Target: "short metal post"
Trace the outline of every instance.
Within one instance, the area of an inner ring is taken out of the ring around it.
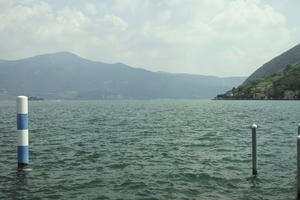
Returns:
[[[298,123],[298,137],[300,134],[300,123]]]
[[[298,136],[297,139],[297,200],[300,200],[300,178],[299,173],[300,175],[300,136]]]
[[[256,132],[257,126],[258,125],[254,124],[252,126],[252,173],[253,175],[257,175],[257,161],[256,146]]]

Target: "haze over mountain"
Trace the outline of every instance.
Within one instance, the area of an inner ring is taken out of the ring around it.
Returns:
[[[50,99],[155,99],[159,98],[192,99],[196,98],[205,99],[209,99],[213,97],[218,93],[223,92],[239,84],[245,79],[241,77],[222,78],[211,76],[181,74],[174,74],[162,72],[153,72],[138,68],[134,68],[121,63],[111,64],[91,61],[80,57],[68,52],[59,52],[59,53],[40,55],[24,59],[12,61],[0,60],[0,98],[3,99],[13,98],[17,95],[22,95],[35,96]]]

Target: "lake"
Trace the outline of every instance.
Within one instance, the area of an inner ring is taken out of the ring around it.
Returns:
[[[17,142],[16,131],[16,106],[14,101],[0,101],[0,199],[154,199],[203,199],[207,200],[222,199],[226,200],[255,199],[296,199],[296,147],[297,125],[300,121],[300,101],[241,101],[163,100],[140,101],[136,100],[117,100],[115,101],[53,101],[29,102],[30,164],[31,172],[21,172],[17,170],[16,146]],[[257,134],[258,176],[252,178],[251,147],[251,123],[258,124]]]

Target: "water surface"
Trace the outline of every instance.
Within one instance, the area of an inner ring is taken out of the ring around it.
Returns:
[[[25,173],[16,171],[16,125],[15,102],[0,102],[0,199],[205,199],[209,200],[216,199],[273,199],[296,199],[296,147],[297,125],[300,120],[300,101],[186,101],[158,100],[154,101],[48,101],[29,103],[30,127],[30,165],[32,172]],[[251,131],[250,126],[253,122],[258,124],[257,136],[258,144],[258,178],[251,177]]]

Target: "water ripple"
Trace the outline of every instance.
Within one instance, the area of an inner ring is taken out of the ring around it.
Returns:
[[[300,120],[300,108],[298,101],[180,101],[163,100],[159,101],[97,101],[55,102],[51,101],[37,102],[30,102],[30,166],[34,170],[29,173],[16,171],[16,161],[15,106],[14,102],[0,102],[1,151],[0,164],[0,199],[209,199],[295,199],[296,151],[296,142],[297,124]],[[251,131],[249,126],[253,123],[258,123],[258,177],[251,177]]]

